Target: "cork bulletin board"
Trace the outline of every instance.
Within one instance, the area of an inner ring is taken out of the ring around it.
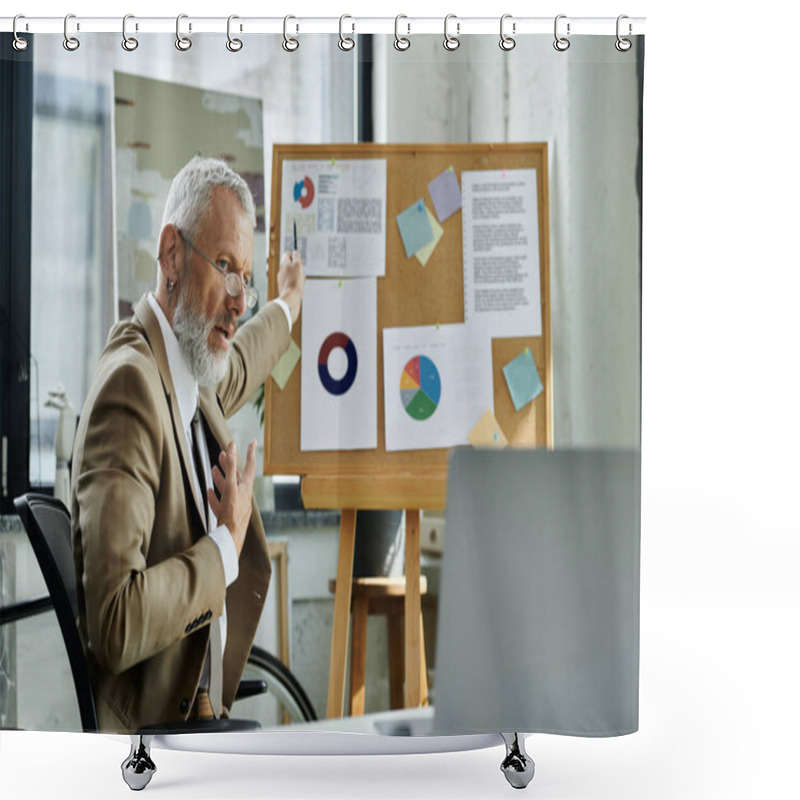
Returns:
[[[407,257],[394,217],[422,196],[430,204],[426,184],[451,165],[458,178],[465,171],[535,168],[536,173],[542,336],[492,339],[492,374],[495,415],[511,447],[553,447],[553,393],[549,270],[547,148],[546,143],[516,143],[512,144],[403,144],[275,145],[273,149],[272,192],[269,235],[269,298],[277,296],[277,265],[280,259],[281,187],[283,160],[385,159],[387,164],[386,209],[386,276],[377,279],[378,388],[378,447],[372,450],[303,452],[300,447],[301,371],[298,364],[282,391],[271,379],[266,386],[264,473],[302,475],[303,500],[307,508],[444,508],[449,448],[386,452],[384,443],[382,329],[386,327],[464,323],[464,297],[461,211],[442,222],[444,234],[425,267]],[[516,413],[501,369],[527,346],[531,350],[544,390],[528,405]],[[302,351],[302,314],[291,334]]]

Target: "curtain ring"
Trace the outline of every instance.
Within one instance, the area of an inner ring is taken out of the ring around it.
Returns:
[[[339,24],[339,39],[338,46],[343,51],[349,51],[353,49],[355,45],[355,40],[349,37],[345,37],[343,33],[343,24],[345,19],[352,19],[351,15],[345,14],[340,17]],[[355,32],[355,24],[352,22],[352,32]]]
[[[231,32],[231,24],[234,19],[239,19],[238,15],[232,15],[228,17],[227,26],[227,37],[226,48],[231,52],[237,52],[241,50],[243,46],[241,39],[232,37]]]
[[[69,14],[65,16],[64,25],[64,38],[63,47],[70,52],[77,50],[80,45],[79,40],[75,37],[70,36],[68,30],[68,24],[69,20],[77,16],[74,14]],[[79,24],[76,23],[76,29],[79,30]]]
[[[121,45],[124,50],[131,52],[137,49],[139,44],[137,39],[127,35],[127,21],[134,18],[133,14],[128,14],[123,17],[122,28],[122,41]],[[138,31],[138,24],[137,26],[136,25]]]
[[[565,37],[559,36],[558,28],[559,20],[568,18],[564,14],[560,14],[555,17],[554,28],[554,34],[555,40],[553,45],[556,50],[560,52],[566,51],[570,45],[570,41]],[[567,36],[570,32],[570,24],[568,21],[567,26]]]
[[[402,19],[407,19],[406,15],[402,14],[395,17],[395,37],[394,46],[397,51],[404,51],[409,48],[411,43],[409,38],[399,36],[399,21]],[[408,32],[406,33],[410,34],[410,23],[407,23]]]
[[[512,14],[503,14],[500,20],[500,39],[499,46],[502,50],[507,51],[513,50],[516,44],[515,39],[511,36],[506,35],[504,31],[504,24],[506,19],[512,19]],[[512,33],[516,34],[516,24],[512,22]]]
[[[616,39],[615,46],[618,51],[622,52],[626,52],[631,49],[632,43],[630,39],[621,37],[621,21],[624,19],[630,19],[625,15],[621,15],[617,18],[616,27]],[[628,29],[629,36],[630,35],[632,28],[629,22]]]
[[[448,23],[450,19],[455,19],[457,18],[455,14],[449,14],[445,17],[444,26],[444,39],[443,44],[444,48],[451,52],[457,49],[460,45],[460,41],[457,36],[460,32],[460,23],[457,22],[456,27],[456,36],[451,36],[448,32]]]
[[[188,14],[179,14],[176,20],[176,38],[175,45],[178,50],[184,52],[190,49],[192,45],[192,40],[189,38],[182,35],[180,31],[180,24],[182,19],[188,18]],[[189,28],[191,32],[191,24]]]
[[[283,30],[283,34],[284,40],[282,44],[283,49],[288,52],[293,52],[297,50],[299,46],[299,42],[298,39],[288,36],[288,21],[297,18],[291,15],[287,15],[284,19]],[[297,30],[299,30],[299,26],[297,26]]]
[[[19,36],[17,30],[17,24],[19,19],[25,19],[24,15],[19,14],[14,17],[12,29],[13,37],[12,45],[16,51],[23,51],[27,49],[29,43],[27,39]]]

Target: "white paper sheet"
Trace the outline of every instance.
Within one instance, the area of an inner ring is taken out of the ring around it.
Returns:
[[[301,401],[301,451],[371,449],[377,447],[377,288],[375,278],[345,280],[308,280],[305,285],[302,318]]]
[[[327,277],[381,276],[385,274],[386,204],[386,159],[365,159],[361,160],[331,160],[297,161],[287,160],[283,161],[281,205],[281,251],[293,250],[293,225],[296,224],[298,246],[307,276]]]
[[[465,172],[461,173],[465,322],[470,323],[477,321],[486,326],[490,337],[537,336],[542,335],[536,169],[510,169]]]
[[[493,389],[490,339],[483,330],[469,329],[464,325],[442,325],[383,329],[384,404],[386,451],[448,447],[469,443],[469,433],[488,408],[493,408]]]

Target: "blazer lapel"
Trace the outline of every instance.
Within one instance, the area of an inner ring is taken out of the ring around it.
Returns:
[[[174,387],[160,325],[157,318],[148,301],[144,295],[134,308],[134,314],[142,326],[152,351],[163,385],[171,418],[174,439],[178,447],[186,487],[193,500],[193,505],[199,521],[198,536],[205,533],[205,517],[204,506],[196,491],[190,461],[192,456],[189,452],[188,445],[177,403]]]

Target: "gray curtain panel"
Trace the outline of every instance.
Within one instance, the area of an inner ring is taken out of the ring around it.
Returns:
[[[640,458],[638,450],[584,450],[495,452],[460,450],[453,454],[450,466],[435,689],[435,732],[440,734],[521,731],[583,736],[615,736],[636,732],[638,725],[640,505]]]

